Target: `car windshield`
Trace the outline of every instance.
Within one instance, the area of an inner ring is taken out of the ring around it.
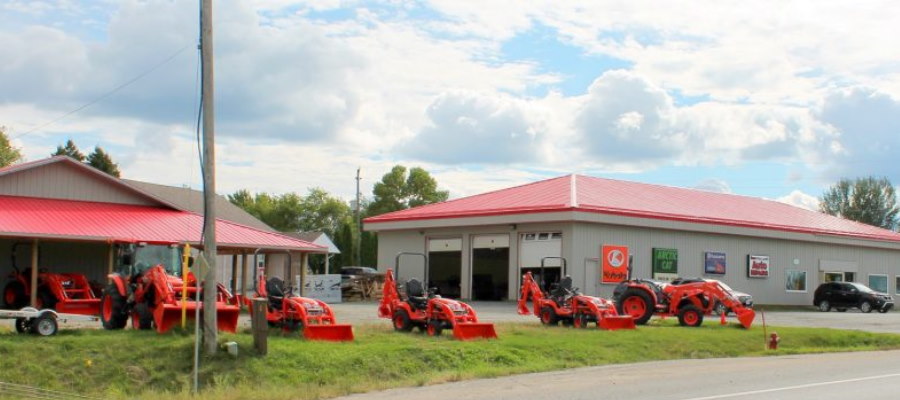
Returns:
[[[134,258],[134,264],[136,272],[142,272],[156,265],[162,265],[168,274],[173,275],[179,275],[181,271],[181,258],[182,250],[179,246],[156,245],[146,245],[137,247]]]
[[[868,287],[862,284],[858,283],[850,283],[851,286],[859,290],[860,292],[865,293],[875,293],[875,291]]]

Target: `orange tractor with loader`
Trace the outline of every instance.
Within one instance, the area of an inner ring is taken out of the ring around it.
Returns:
[[[183,270],[184,264],[191,264],[183,260],[191,260],[184,247],[174,244],[118,244],[117,272],[109,275],[110,283],[104,290],[100,303],[100,318],[105,329],[123,329],[130,318],[135,329],[156,329],[159,333],[164,333],[180,322],[183,317],[194,318],[195,312],[199,307],[202,311],[202,303],[195,300],[200,294],[201,286],[192,273]],[[234,304],[233,297],[223,285],[217,284],[217,329],[230,332],[236,331],[240,307]]]
[[[750,328],[755,317],[754,310],[740,301],[732,289],[720,281],[708,279],[679,284],[643,279],[634,279],[621,282],[613,291],[619,313],[623,315],[631,315],[637,324],[645,324],[655,314],[662,317],[677,316],[680,326],[697,327],[701,325],[705,315],[713,315],[718,308],[723,322],[727,313],[722,311],[730,309],[744,328]]]
[[[378,308],[378,315],[382,318],[391,319],[395,331],[410,331],[416,327],[425,332],[430,336],[440,336],[443,330],[451,329],[454,338],[461,340],[498,338],[493,324],[479,322],[476,312],[466,303],[450,299],[443,298],[435,293],[435,288],[425,289],[423,283],[414,278],[404,284],[406,299],[401,296],[394,274],[398,275],[401,256],[420,256],[424,259],[425,283],[428,283],[428,255],[421,253],[402,252],[397,254],[394,269],[387,269],[382,298]]]
[[[548,290],[544,290],[535,280],[530,271],[523,276],[517,312],[521,315],[527,315],[532,313],[539,318],[544,325],[558,325],[560,321],[567,325],[572,325],[578,328],[586,328],[590,323],[595,323],[598,328],[608,330],[635,329],[635,323],[633,317],[629,315],[619,315],[613,302],[600,297],[588,296],[580,293],[578,289],[572,287],[572,278],[565,275],[566,267],[566,259],[561,257],[543,257],[541,261],[540,275],[543,281],[545,262],[552,259],[560,260],[564,278],[555,284]],[[527,303],[531,299],[533,311],[529,311]]]
[[[267,300],[266,319],[270,326],[279,326],[286,332],[302,331],[304,338],[311,340],[336,341],[350,341],[354,340],[352,326],[347,324],[337,324],[331,307],[321,300],[294,295],[291,287],[285,286],[283,281],[278,278],[271,278],[267,281],[264,274],[259,274],[257,288],[257,296]],[[245,300],[252,314],[253,310],[250,299]]]
[[[52,273],[41,270],[38,275],[38,281],[36,299],[38,309],[52,309],[60,313],[87,315],[98,315],[100,308],[100,299],[96,296],[92,287],[85,275],[74,273]],[[28,305],[33,288],[32,288],[29,274],[20,270],[16,264],[16,249],[24,243],[14,243],[12,250],[12,259],[11,263],[13,270],[9,276],[9,282],[4,286],[3,296],[4,308],[17,310]]]

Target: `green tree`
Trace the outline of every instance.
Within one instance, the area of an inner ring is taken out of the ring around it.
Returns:
[[[56,156],[63,155],[68,156],[78,161],[83,162],[86,160],[86,156],[80,151],[73,141],[70,139],[66,142],[65,146],[61,145],[57,146],[56,152],[51,154],[51,156]]]
[[[822,212],[836,216],[887,229],[896,229],[898,220],[898,206],[896,200],[895,188],[887,178],[875,178],[870,176],[865,178],[858,178],[854,180],[842,179],[827,189],[820,199],[820,208]]]
[[[367,215],[372,216],[447,200],[450,192],[438,190],[437,181],[424,169],[417,167],[410,169],[408,176],[406,167],[398,165],[393,167],[391,171],[384,175],[381,181],[375,184],[373,190],[374,199],[367,209]]]
[[[20,150],[12,145],[5,131],[5,127],[0,127],[0,167],[4,167],[21,161],[23,158]]]
[[[349,205],[343,200],[333,196],[321,188],[312,188],[304,198],[301,203],[301,213],[299,217],[299,227],[301,231],[318,231],[325,232],[329,237],[333,237],[341,228],[342,223],[352,215]]]
[[[120,172],[117,163],[113,162],[109,155],[100,147],[96,146],[93,152],[87,156],[87,164],[97,169],[115,177],[120,177]]]

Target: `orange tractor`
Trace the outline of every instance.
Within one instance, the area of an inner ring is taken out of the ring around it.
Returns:
[[[631,315],[637,324],[645,324],[654,313],[662,317],[676,316],[681,326],[697,327],[701,325],[705,315],[712,315],[717,308],[721,309],[720,304],[731,310],[744,328],[750,328],[755,317],[755,312],[740,301],[731,288],[718,280],[705,280],[679,284],[675,284],[643,279],[635,279],[621,282],[614,291],[618,312],[624,315]],[[720,313],[724,320],[725,313]]]
[[[489,339],[497,337],[493,324],[485,323],[479,323],[476,312],[467,304],[462,302],[443,298],[435,294],[435,289],[431,288],[426,291],[422,283],[414,278],[405,283],[406,300],[403,300],[395,280],[395,271],[399,276],[399,267],[401,256],[406,255],[420,256],[424,258],[425,280],[427,284],[428,258],[426,254],[401,252],[397,254],[394,270],[388,269],[386,274],[383,295],[378,310],[379,317],[392,320],[393,326],[396,331],[410,331],[416,326],[430,336],[440,336],[445,329],[451,329],[455,338],[459,340],[467,340],[480,338]]]
[[[99,315],[100,303],[85,275],[73,273],[51,273],[43,271],[38,273],[37,300],[37,309],[53,309],[60,313],[65,313],[87,315]],[[12,263],[13,271],[9,276],[9,281],[4,288],[3,295],[4,308],[17,309],[27,306],[33,289],[31,286],[30,276],[17,267],[15,258],[16,248],[23,243],[15,243],[12,250]]]
[[[100,318],[105,329],[123,329],[130,318],[135,329],[148,329],[155,328],[159,333],[164,333],[180,322],[183,314],[188,318],[193,318],[197,309],[202,309],[202,302],[195,301],[199,293],[198,282],[191,272],[182,276],[183,259],[186,255],[182,247],[175,245],[145,244],[135,244],[119,245],[118,272],[109,275],[110,283],[104,290],[100,303]],[[233,297],[223,285],[217,284],[217,329],[232,332],[236,331],[240,307],[233,305]]]
[[[567,325],[573,325],[578,328],[585,328],[591,323],[595,323],[598,328],[607,330],[630,329],[635,329],[635,323],[633,317],[629,315],[619,315],[613,302],[602,298],[584,295],[579,292],[577,288],[572,288],[572,278],[565,275],[566,267],[566,259],[561,257],[543,257],[541,261],[541,276],[543,281],[545,261],[551,259],[558,259],[561,263],[564,278],[557,283],[549,290],[544,290],[534,279],[531,272],[527,272],[523,277],[518,307],[518,313],[523,316],[532,313],[539,318],[544,325],[557,325],[561,321]],[[527,304],[530,298],[534,311],[530,313]]]
[[[264,274],[259,274],[257,289],[257,296],[267,299],[266,319],[270,326],[280,326],[284,332],[302,331],[304,338],[311,340],[338,341],[350,341],[354,340],[352,326],[347,324],[337,324],[332,310],[328,304],[318,299],[308,298],[294,295],[291,287],[286,287],[280,278],[272,278],[266,281]],[[245,300],[252,314],[252,309],[250,299]]]

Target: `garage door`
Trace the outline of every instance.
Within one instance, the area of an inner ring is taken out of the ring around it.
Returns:
[[[462,238],[450,238],[448,239],[429,239],[428,245],[429,253],[429,261],[428,286],[437,288],[439,294],[444,297],[453,298],[459,298],[461,293],[460,287],[461,279],[462,253]]]
[[[524,233],[519,235],[519,262],[520,272],[518,275],[520,281],[523,274],[530,272],[538,282],[541,282],[540,275],[540,271],[541,259],[545,257],[560,257],[562,254],[562,233],[558,232],[536,232],[534,233]],[[558,281],[561,275],[561,262],[557,259],[550,259],[545,262],[545,268],[544,273],[546,276],[543,281],[546,287],[552,282]],[[521,282],[517,283],[520,287]]]
[[[509,271],[509,234],[500,235],[478,235],[473,237],[472,264],[472,287],[471,294],[473,300],[491,300],[496,301],[508,299]]]

